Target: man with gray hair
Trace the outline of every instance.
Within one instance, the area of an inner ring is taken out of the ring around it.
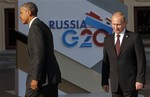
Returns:
[[[145,73],[146,61],[144,47],[142,40],[139,34],[134,32],[128,31],[126,28],[126,20],[124,14],[121,12],[115,12],[112,16],[112,28],[114,33],[106,37],[105,36],[104,43],[103,60],[102,69],[102,86],[104,90],[104,91],[109,92],[109,77],[110,79],[111,87],[112,97],[138,97],[138,90],[139,90],[143,89],[145,82]]]

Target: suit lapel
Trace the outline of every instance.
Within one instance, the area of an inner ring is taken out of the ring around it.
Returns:
[[[120,50],[119,56],[120,56],[124,48],[129,37],[128,31],[126,31],[123,38]]]
[[[114,38],[115,35],[114,32],[112,36],[111,34],[110,41],[111,39],[110,44],[111,49],[114,49],[112,51],[113,55],[115,55],[117,57],[115,45]]]

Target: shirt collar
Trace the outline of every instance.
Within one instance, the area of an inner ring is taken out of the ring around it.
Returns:
[[[37,17],[35,17],[30,21],[29,26],[30,29],[31,25],[33,22]]]

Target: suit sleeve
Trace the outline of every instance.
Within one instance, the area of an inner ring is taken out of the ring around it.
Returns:
[[[139,82],[143,83],[144,85],[145,81],[145,77],[146,67],[146,62],[145,53],[144,46],[142,42],[142,40],[140,36],[139,34],[137,38],[136,37],[135,48],[137,60],[137,72],[136,81]]]
[[[43,70],[44,66],[45,51],[44,47],[45,49],[44,38],[42,34],[42,31],[38,25],[33,25],[31,29],[31,36],[29,42],[29,50],[31,62],[30,66],[31,64],[31,73],[32,79],[39,81],[42,75]]]
[[[109,70],[110,72],[109,60],[106,48],[106,41],[104,41],[103,55],[102,69],[102,81],[101,85],[103,86],[104,85],[109,85],[109,80],[108,82],[109,78]],[[106,40],[106,39],[105,38],[105,40]]]

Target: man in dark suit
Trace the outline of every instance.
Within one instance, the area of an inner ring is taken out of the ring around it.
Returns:
[[[47,25],[38,18],[37,17],[38,8],[37,7],[33,2],[28,2],[21,5],[20,10],[20,18],[23,24],[27,24],[29,25],[28,44],[28,50],[30,61],[30,69],[27,77],[26,86],[26,92],[25,97],[58,97],[58,85],[60,81],[61,83],[61,75],[60,71],[59,66],[56,59],[54,54],[53,37],[51,32]]]
[[[145,79],[145,71],[146,63],[144,47],[140,35],[137,33],[131,32],[126,29],[126,22],[124,14],[120,12],[115,12],[112,16],[112,23],[113,33],[105,38],[104,41],[103,57],[102,72],[102,86],[104,90],[104,91],[109,92],[109,77],[111,86],[112,97],[138,97],[138,90],[140,90],[144,87]]]

